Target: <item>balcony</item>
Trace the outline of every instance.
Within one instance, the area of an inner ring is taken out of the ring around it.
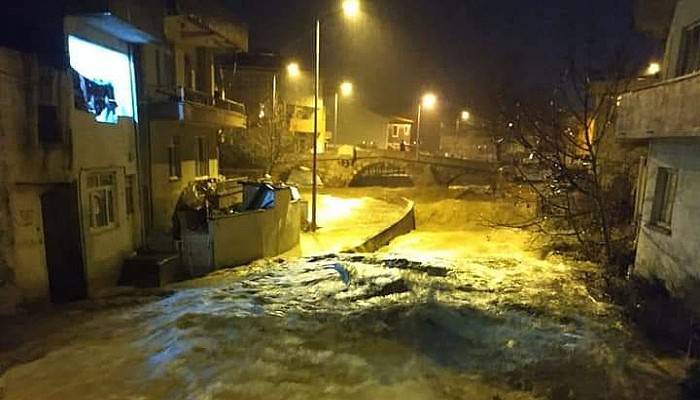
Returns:
[[[220,19],[208,18],[187,14],[189,15],[177,15],[165,17],[165,34],[168,39],[176,43],[191,47],[217,48],[224,49],[231,49],[244,52],[248,51],[248,28],[243,24],[221,18]]]
[[[618,138],[634,140],[657,138],[671,138],[700,136],[700,115],[697,111],[700,106],[700,72],[674,79],[668,80],[646,88],[630,92],[620,96],[616,128]]]
[[[176,120],[188,123],[194,123],[232,128],[246,128],[247,124],[245,105],[229,99],[217,98],[206,93],[184,88],[178,88],[178,90],[171,90],[159,89],[159,93],[167,96],[169,100],[164,102],[154,103],[150,105],[151,118],[157,120]]]
[[[128,42],[141,44],[156,41],[162,36],[162,10],[156,3],[133,0],[68,0],[65,6],[70,17],[77,20],[77,25],[84,24],[88,25],[95,29],[105,32],[120,39]]]

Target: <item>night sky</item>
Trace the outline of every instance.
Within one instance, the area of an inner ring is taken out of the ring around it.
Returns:
[[[346,21],[339,15],[327,17],[323,26],[322,77],[328,86],[345,77],[353,80],[363,103],[378,112],[410,115],[420,92],[430,89],[439,94],[442,101],[456,108],[466,106],[478,113],[493,114],[501,104],[523,99],[539,91],[545,91],[557,82],[572,53],[581,57],[585,43],[589,43],[594,62],[605,62],[615,48],[623,47],[635,68],[642,68],[651,58],[659,56],[659,44],[634,30],[633,0],[363,0],[364,16],[358,21]],[[316,15],[329,13],[340,6],[340,0],[228,0],[228,5],[250,25],[251,49],[279,50],[285,56],[297,58],[307,67],[311,66],[313,20]]]

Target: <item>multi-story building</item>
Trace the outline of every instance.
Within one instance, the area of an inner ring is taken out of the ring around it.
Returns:
[[[2,16],[4,28],[15,29],[20,23],[26,30],[25,40],[2,42],[9,47],[0,48],[0,167],[0,292],[13,288],[24,303],[61,302],[80,299],[117,283],[122,263],[142,245],[141,185],[138,173],[139,137],[138,115],[139,95],[136,85],[138,70],[135,54],[139,46],[156,38],[160,29],[159,11],[148,8],[144,2],[71,2],[50,12],[51,18],[32,20],[33,13],[44,5],[29,1]],[[12,301],[7,295],[4,300],[6,304]]]
[[[700,115],[697,111],[700,107],[700,20],[700,2],[696,0],[679,0],[676,6],[674,18],[668,35],[661,82],[620,96],[616,130],[618,139],[626,142],[645,143],[648,147],[648,154],[642,164],[637,193],[638,231],[635,273],[643,277],[662,280],[673,293],[683,296],[697,290],[697,283],[700,279],[700,247],[697,243],[700,232],[700,216],[697,199],[700,195]]]
[[[164,40],[158,43],[150,43],[141,47],[140,55],[143,72],[141,83],[144,89],[144,107],[140,115],[144,133],[141,137],[145,216],[148,248],[163,251],[173,250],[173,217],[180,194],[190,181],[219,177],[219,146],[227,142],[241,139],[247,126],[246,108],[243,104],[232,99],[234,93],[227,89],[223,67],[217,60],[223,55],[230,55],[246,51],[248,47],[247,27],[228,14],[197,14],[197,9],[183,1],[172,4],[164,19]]]

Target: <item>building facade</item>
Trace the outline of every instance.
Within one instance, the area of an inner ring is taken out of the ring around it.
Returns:
[[[159,24],[145,11],[132,21],[124,14],[126,3],[114,10],[106,3],[84,5],[68,3],[59,21],[36,21],[45,24],[33,46],[0,47],[0,94],[2,131],[0,149],[2,155],[0,225],[2,232],[0,293],[14,289],[15,297],[4,296],[4,303],[22,302],[27,304],[78,300],[115,285],[124,259],[133,254],[143,243],[140,179],[138,172],[139,137],[137,75],[135,52],[140,45],[154,39]],[[50,33],[52,39],[42,42],[39,37],[42,32]],[[60,40],[53,40],[58,32]]]
[[[238,53],[248,50],[248,29],[231,15],[199,15],[185,3],[176,2],[175,6],[165,10],[163,41],[142,45],[140,53],[145,106],[141,116],[144,133],[142,137],[142,175],[145,197],[144,205],[147,245],[150,250],[163,251],[175,251],[173,239],[173,217],[178,200],[184,188],[192,181],[219,178],[219,148],[225,143],[242,139],[247,127],[246,109],[244,104],[233,99],[235,94],[228,90],[221,64],[217,61],[221,55]]]
[[[386,149],[391,150],[402,151],[402,142],[403,144],[403,151],[407,151],[414,148],[415,142],[415,138],[412,134],[414,121],[406,118],[398,117],[393,117],[386,123]]]
[[[700,17],[700,2],[693,0],[680,0],[676,6],[675,15],[668,35],[661,82],[652,86],[627,93],[618,98],[619,108],[616,128],[618,139],[626,142],[645,143],[648,147],[648,154],[642,165],[637,192],[637,211],[638,231],[635,273],[646,278],[662,280],[672,293],[685,297],[696,290],[700,274],[700,248],[697,243],[700,232],[700,216],[697,199],[700,194],[700,115],[697,111],[700,106]]]

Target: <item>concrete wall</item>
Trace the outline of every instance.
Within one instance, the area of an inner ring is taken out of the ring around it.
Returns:
[[[639,236],[635,273],[647,278],[657,278],[663,280],[672,292],[679,295],[686,295],[687,291],[695,282],[700,280],[700,247],[697,242],[700,237],[700,162],[700,140],[689,139],[681,141],[655,141],[650,144],[648,164],[648,181],[643,202],[642,228]],[[655,193],[657,172],[659,167],[676,168],[680,173],[674,205],[671,232],[665,232],[649,225]]]
[[[203,275],[217,269],[244,265],[261,258],[273,257],[290,250],[299,244],[300,238],[302,211],[302,201],[291,202],[291,194],[289,190],[277,190],[276,206],[272,209],[247,212],[231,215],[216,216],[208,220],[208,232],[184,232],[183,237],[183,257],[186,265],[194,275]]]

